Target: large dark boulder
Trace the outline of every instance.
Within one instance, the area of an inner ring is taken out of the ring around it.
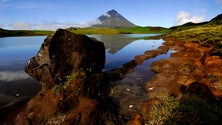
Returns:
[[[104,68],[105,60],[105,48],[103,43],[90,38],[84,35],[77,34],[61,29],[60,29],[55,32],[53,36],[47,37],[42,45],[40,50],[37,55],[30,60],[28,65],[25,67],[25,71],[31,76],[42,83],[42,84],[47,83],[49,87],[62,81],[66,76],[71,74],[78,70],[87,70],[91,72],[100,72]]]
[[[35,125],[42,124],[62,124],[67,125],[72,124],[97,125],[101,120],[100,114],[104,114],[102,110],[98,112],[99,102],[97,99],[105,86],[102,82],[103,75],[101,72],[104,67],[105,59],[105,48],[103,43],[90,38],[84,35],[75,34],[66,30],[58,29],[53,36],[46,38],[42,45],[40,50],[36,56],[32,58],[27,66],[26,65],[25,71],[34,78],[41,82],[42,88],[40,92],[33,98],[29,101],[27,105],[16,117],[14,123],[18,125],[24,125],[31,124]]]

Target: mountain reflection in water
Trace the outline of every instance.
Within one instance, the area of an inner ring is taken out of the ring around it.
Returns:
[[[108,70],[119,67],[123,64],[128,62],[132,60],[137,55],[143,54],[146,50],[149,50],[154,49],[161,45],[163,41],[164,40],[153,40],[135,39],[136,38],[141,38],[149,36],[153,36],[156,34],[116,34],[114,35],[89,35],[89,37],[93,37],[100,41],[104,43],[106,50],[106,62],[104,70]]]

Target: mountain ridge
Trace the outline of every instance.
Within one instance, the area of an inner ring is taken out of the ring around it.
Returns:
[[[111,9],[113,10],[108,11],[104,14],[103,14],[96,19],[100,21],[100,23],[92,25],[91,27],[96,27],[111,28],[129,28],[137,26],[131,22],[123,16],[116,11],[117,10]]]
[[[218,15],[210,20],[211,21],[207,21],[198,23],[188,22],[182,25],[177,26],[173,26],[168,29],[174,30],[178,30],[179,28],[179,30],[183,29],[187,29],[192,28],[196,26],[208,26],[217,25],[221,25],[222,23],[222,14],[220,14]]]

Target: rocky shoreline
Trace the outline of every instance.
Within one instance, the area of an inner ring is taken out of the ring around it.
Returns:
[[[155,123],[149,122],[153,120],[150,113],[157,106],[165,105],[165,101],[172,97],[173,98],[185,98],[185,95],[189,97],[194,95],[201,98],[201,100],[207,99],[215,103],[215,109],[219,109],[217,113],[216,111],[214,115],[221,114],[221,110],[222,84],[222,60],[221,56],[215,55],[210,54],[211,49],[215,46],[213,44],[208,46],[202,46],[197,43],[188,41],[183,41],[172,38],[164,38],[164,45],[169,47],[171,49],[177,52],[172,53],[170,58],[162,59],[151,64],[151,69],[157,74],[152,79],[146,83],[146,90],[150,97],[150,99],[142,104],[140,108],[128,124],[129,125],[141,125],[147,123],[156,124],[154,123],[162,124],[169,124],[170,122],[166,120],[155,121]],[[174,118],[174,123],[189,124],[186,118],[178,122]],[[214,123],[222,124],[218,115]],[[210,114],[206,114],[209,119],[211,118]],[[195,121],[188,121],[191,122],[195,123]],[[192,101],[197,101],[196,99]],[[173,116],[176,118],[178,116]],[[204,120],[200,118],[199,120]],[[201,112],[199,115],[201,116]],[[201,105],[198,106],[201,107]]]

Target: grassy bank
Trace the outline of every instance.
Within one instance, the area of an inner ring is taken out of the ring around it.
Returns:
[[[53,34],[53,31],[39,30],[8,30],[0,29],[0,37],[15,36],[47,36]]]
[[[167,34],[166,37],[172,37],[178,39],[178,40],[187,41],[187,40],[199,43],[202,45],[205,45],[211,43],[216,44],[220,44],[219,42],[221,41],[222,37],[222,25],[217,25],[215,26],[203,26],[188,29],[184,30],[179,30],[173,31]]]
[[[198,96],[194,94],[186,94],[186,95],[179,97],[174,97],[169,95],[160,97],[160,103],[156,103],[152,109],[146,112],[140,112],[144,115],[148,115],[149,119],[150,120],[144,123],[148,124],[153,125],[159,124],[180,125],[195,125],[206,124],[211,125],[222,124],[221,118],[220,117],[222,114],[221,109],[222,111],[222,106],[221,102],[216,99],[209,98]]]
[[[159,27],[145,27],[137,26],[135,27],[122,29],[116,28],[81,28],[76,28],[72,27],[67,29],[68,30],[75,33],[82,34],[117,34],[160,34],[167,33],[169,30],[167,28]],[[55,31],[37,30],[5,30],[0,28],[0,37],[15,36],[38,36],[43,35],[47,36],[53,34],[54,32]]]
[[[134,27],[125,29],[121,29],[121,32],[126,33],[141,34],[161,34],[169,32],[169,29],[161,27],[151,27],[149,26],[145,27],[138,26]]]
[[[169,30],[167,28],[157,27],[145,27],[137,26],[135,27],[122,29],[112,28],[68,28],[69,31],[80,34],[160,34],[167,33]]]
[[[121,32],[117,29],[113,29],[105,28],[69,28],[66,30],[68,30],[75,33],[80,34],[118,34]]]
[[[181,41],[186,42],[190,41],[193,42],[200,44],[202,46],[207,46],[212,45],[215,47],[211,50],[211,54],[220,55],[222,54],[222,24],[220,25],[212,25],[196,26],[193,28],[191,28],[183,30],[174,30],[165,35],[166,38],[174,38]]]

